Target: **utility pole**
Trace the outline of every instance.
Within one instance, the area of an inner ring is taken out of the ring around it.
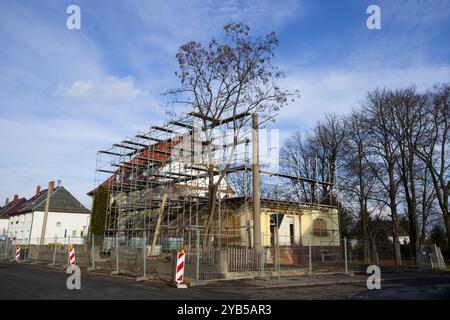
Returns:
[[[253,162],[252,166],[253,180],[253,222],[254,244],[254,248],[258,250],[262,248],[261,220],[260,197],[260,179],[259,156],[259,137],[258,133],[259,127],[258,118],[258,114],[252,114],[252,132]]]
[[[50,181],[48,187],[47,192],[47,196],[45,205],[45,209],[42,227],[40,240],[40,244],[43,245],[45,242],[45,236],[47,223],[49,210],[50,205],[50,201],[51,195],[54,191],[54,187],[55,185],[54,181]]]

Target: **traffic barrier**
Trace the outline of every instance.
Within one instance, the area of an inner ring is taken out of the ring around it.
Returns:
[[[184,277],[185,261],[185,253],[183,249],[181,252],[178,252],[177,259],[176,272],[175,281],[178,289],[179,288],[187,288],[185,284],[183,284]]]
[[[69,264],[71,265],[75,265],[76,263],[75,256],[75,252],[73,247],[72,244],[69,248]]]
[[[20,245],[16,245],[16,254],[15,258],[18,263],[20,260],[20,251],[21,253]]]

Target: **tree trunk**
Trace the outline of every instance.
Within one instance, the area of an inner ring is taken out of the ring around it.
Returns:
[[[210,191],[209,198],[209,214],[208,219],[205,225],[204,233],[203,238],[203,248],[205,248],[212,243],[209,242],[209,236],[210,238],[212,226],[215,218],[216,209],[217,189],[216,185],[214,185],[208,190]]]
[[[362,226],[363,236],[363,253],[364,261],[365,265],[370,263],[369,259],[370,255],[369,250],[370,252],[369,236],[368,223],[367,208],[364,200],[363,198],[361,205]]]
[[[391,191],[390,198],[391,213],[392,223],[393,247],[395,263],[396,268],[399,268],[401,265],[401,255],[400,244],[398,238],[398,233],[399,235],[398,228],[397,207],[395,190],[393,193]]]
[[[447,249],[449,253],[450,251],[450,216],[448,210],[447,211],[445,214],[447,216],[443,219],[445,219],[446,232],[447,238]]]

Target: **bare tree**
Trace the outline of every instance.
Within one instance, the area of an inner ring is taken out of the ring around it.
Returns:
[[[274,32],[268,34],[264,37],[251,37],[249,27],[241,23],[232,23],[224,26],[225,36],[222,42],[214,38],[205,46],[198,42],[192,41],[181,46],[176,56],[179,64],[179,70],[176,74],[181,81],[181,87],[167,93],[173,97],[173,103],[180,103],[189,107],[202,121],[201,129],[205,136],[208,143],[212,140],[212,130],[226,119],[231,119],[230,126],[233,131],[233,142],[228,154],[226,162],[221,168],[217,179],[214,178],[217,168],[214,164],[211,142],[206,147],[206,153],[208,158],[209,192],[209,216],[205,226],[205,234],[210,234],[216,213],[216,203],[219,186],[229,170],[236,146],[240,138],[242,128],[248,124],[249,118],[247,114],[258,113],[264,118],[270,118],[287,103],[289,98],[298,95],[298,92],[290,92],[279,87],[277,81],[285,76],[271,63],[279,42]]]
[[[398,202],[397,198],[400,179],[396,173],[396,168],[398,161],[398,145],[392,134],[392,129],[395,124],[393,120],[394,118],[391,101],[392,97],[392,93],[386,90],[376,90],[368,93],[367,98],[362,110],[367,116],[367,125],[369,129],[369,151],[367,157],[367,162],[385,191],[387,195],[387,199],[386,203],[390,209],[390,215],[392,223],[392,230],[394,253],[396,267],[401,266],[401,256],[399,239]]]
[[[391,94],[389,101],[393,115],[394,124],[391,130],[399,151],[399,157],[397,157],[397,166],[403,187],[403,193],[406,204],[406,208],[409,224],[409,230],[411,253],[418,260],[420,247],[419,226],[417,218],[417,200],[418,196],[417,191],[416,181],[419,170],[419,165],[417,159],[415,150],[417,145],[422,139],[425,129],[424,119],[426,118],[426,97],[417,93],[415,87],[409,87],[409,88],[397,90]],[[416,261],[418,265],[420,261]]]
[[[322,181],[326,181],[331,183],[330,185],[326,184],[322,184],[322,193],[323,201],[327,201],[329,204],[333,204],[332,186],[336,181],[337,168],[338,164],[338,160],[342,158],[343,144],[346,133],[343,120],[342,118],[335,114],[326,114],[324,121],[319,121],[316,125],[313,131],[314,134],[311,137],[309,143],[311,147],[311,153],[318,155],[318,170]]]
[[[374,197],[374,193],[376,189],[377,179],[373,171],[367,163],[368,141],[368,129],[366,126],[367,122],[363,113],[355,110],[345,121],[345,125],[347,132],[344,147],[345,152],[343,153],[344,167],[343,174],[339,181],[342,181],[340,189],[347,194],[347,199],[355,198],[358,200],[359,210],[357,210],[356,218],[360,222],[362,230],[363,246],[363,255],[365,263],[369,263],[369,254],[370,245],[373,241],[370,230],[371,220],[370,207],[370,199]]]
[[[444,220],[447,236],[450,244],[450,210],[449,206],[450,186],[450,92],[450,84],[445,84],[440,86],[435,86],[429,94],[429,101],[427,111],[428,124],[426,136],[417,146],[416,151],[417,155],[426,165],[429,171],[436,196]]]
[[[297,131],[285,141],[281,150],[280,167],[282,172],[298,178],[297,180],[292,179],[290,182],[293,192],[291,192],[296,201],[315,202],[316,196],[313,184],[305,182],[306,181],[300,178],[305,178],[313,180],[315,179],[315,156],[311,154],[310,147],[308,143],[308,138],[304,136],[299,132]]]

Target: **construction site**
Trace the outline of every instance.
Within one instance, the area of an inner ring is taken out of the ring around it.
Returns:
[[[394,261],[391,243],[378,241],[368,259],[364,255],[364,243],[361,239],[341,237],[339,209],[336,204],[337,182],[330,179],[323,181],[317,177],[331,174],[319,174],[317,160],[311,158],[307,165],[310,173],[307,178],[287,173],[279,163],[278,132],[262,129],[265,121],[259,122],[258,114],[242,113],[216,120],[191,112],[177,120],[171,120],[112,145],[109,149],[98,151],[95,187],[87,194],[94,198],[93,215],[95,211],[96,198],[101,192],[106,198],[100,213],[104,225],[101,232],[66,237],[30,238],[25,241],[10,239],[0,242],[0,257],[4,260],[43,264],[65,268],[72,263],[67,252],[73,252],[73,262],[78,266],[92,271],[130,276],[139,281],[153,279],[174,283],[180,251],[184,256],[184,280],[191,285],[204,284],[210,281],[224,280],[274,278],[335,273],[350,274],[363,270],[370,263],[393,269]],[[402,253],[404,268],[446,269],[440,248],[435,245],[422,246],[421,264],[416,266],[407,252]],[[307,197],[299,197],[299,185]]]
[[[115,144],[110,149],[98,151],[96,182],[96,188],[88,194],[94,196],[99,185],[108,191],[108,203],[102,252],[113,256],[119,252],[113,248],[144,249],[143,256],[154,273],[164,273],[156,261],[169,261],[173,251],[185,250],[187,257],[187,277],[199,280],[214,278],[228,278],[233,270],[236,277],[265,272],[281,272],[285,267],[291,272],[303,273],[312,260],[318,260],[327,267],[337,264],[342,270],[343,264],[337,207],[330,205],[333,182],[294,176],[270,170],[279,166],[268,163],[267,157],[259,157],[272,146],[278,152],[278,141],[271,141],[270,135],[260,136],[260,125],[257,114],[243,113],[219,120],[215,120],[196,113],[191,113],[179,119],[170,121]],[[297,201],[294,194],[286,192],[293,180],[307,184],[311,193],[317,193],[318,188],[329,191],[323,198],[310,202]],[[265,181],[268,192],[261,196],[261,181]],[[189,264],[194,268],[189,275]]]

